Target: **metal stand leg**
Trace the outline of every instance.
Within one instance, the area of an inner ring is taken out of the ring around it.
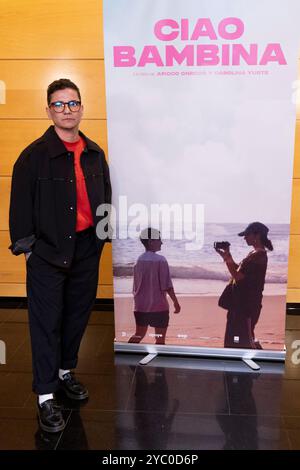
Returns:
[[[253,370],[260,370],[260,366],[251,359],[246,357],[243,357],[242,359],[244,363],[248,366]]]
[[[147,364],[154,359],[157,355],[157,353],[151,353],[149,354],[142,359],[139,363],[141,365],[145,365]]]

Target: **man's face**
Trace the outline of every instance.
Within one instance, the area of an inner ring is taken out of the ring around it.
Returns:
[[[47,107],[46,109],[48,117],[51,119],[56,127],[63,130],[67,130],[78,129],[83,113],[83,106],[81,106],[79,110],[75,112],[70,111],[68,105],[65,105],[63,112],[58,113],[54,110],[52,106]],[[71,101],[79,101],[79,97],[77,91],[70,88],[65,89],[56,91],[51,96],[50,104],[56,102],[61,102],[65,103]]]

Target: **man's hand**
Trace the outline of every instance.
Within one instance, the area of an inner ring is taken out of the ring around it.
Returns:
[[[27,262],[32,253],[31,250],[30,252],[24,253],[26,261]]]
[[[174,312],[175,314],[180,312],[181,311],[181,307],[178,301],[176,301],[178,300],[174,301],[174,310],[175,308]]]

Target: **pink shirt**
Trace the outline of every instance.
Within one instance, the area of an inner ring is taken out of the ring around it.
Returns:
[[[134,303],[134,310],[141,312],[157,312],[169,310],[169,305],[166,296],[166,291],[173,287],[171,279],[167,260],[162,255],[149,251],[145,251],[138,259],[134,267],[134,281],[133,285]]]

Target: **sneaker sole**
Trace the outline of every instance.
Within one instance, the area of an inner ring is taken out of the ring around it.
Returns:
[[[66,425],[66,423],[65,422],[59,426],[58,426],[54,428],[46,425],[42,423],[40,418],[39,414],[37,414],[39,425],[42,430],[49,433],[56,433],[61,431],[65,429]]]

